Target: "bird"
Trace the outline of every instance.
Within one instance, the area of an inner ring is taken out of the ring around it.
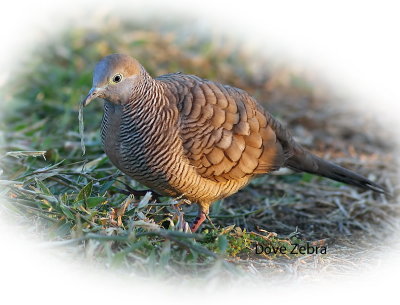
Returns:
[[[82,108],[98,97],[104,100],[104,111],[101,124],[101,140],[106,154],[112,163],[123,173],[163,196],[176,197],[180,196],[199,206],[198,214],[190,228],[195,233],[208,216],[210,207],[214,202],[231,195],[244,187],[255,177],[275,171],[281,168],[318,175],[378,193],[387,192],[383,187],[356,173],[315,155],[297,143],[285,126],[264,109],[257,100],[244,90],[181,72],[166,74],[153,78],[135,58],[125,54],[110,54],[101,59],[94,67],[92,87],[87,95],[82,101]]]

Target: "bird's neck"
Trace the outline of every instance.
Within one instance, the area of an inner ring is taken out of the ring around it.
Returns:
[[[144,70],[141,73],[140,80],[135,86],[130,99],[130,102],[123,106],[128,111],[135,110],[151,109],[152,112],[163,109],[168,103],[168,101],[165,97],[163,84],[158,81],[154,79]]]

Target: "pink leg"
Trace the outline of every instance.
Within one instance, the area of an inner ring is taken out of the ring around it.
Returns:
[[[200,209],[198,215],[191,226],[191,229],[192,233],[196,232],[198,228],[199,228],[206,218],[206,213]]]

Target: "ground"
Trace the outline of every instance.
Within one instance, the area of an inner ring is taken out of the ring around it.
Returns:
[[[319,81],[320,77],[303,68],[299,69],[267,57],[260,52],[248,50],[242,43],[219,34],[208,36],[187,35],[187,28],[177,24],[132,24],[106,18],[99,29],[71,28],[57,38],[52,37],[46,45],[36,47],[18,69],[13,79],[2,92],[3,105],[0,142],[2,151],[0,159],[2,196],[6,201],[0,208],[0,214],[9,220],[63,253],[92,263],[102,268],[113,268],[146,276],[157,274],[162,277],[173,278],[186,272],[187,276],[207,278],[218,273],[228,276],[265,276],[283,280],[328,271],[337,275],[346,275],[366,268],[379,260],[379,253],[391,247],[399,213],[396,150],[396,143],[385,141],[392,135],[371,116],[359,112],[350,102]],[[316,154],[362,174],[387,188],[393,197],[386,197],[309,174],[299,173],[260,176],[236,194],[214,205],[210,215],[212,222],[207,221],[198,234],[183,233],[177,229],[183,212],[188,222],[196,216],[196,207],[183,205],[178,209],[173,206],[182,199],[164,198],[154,202],[148,195],[137,199],[118,192],[128,184],[136,189],[145,189],[117,171],[105,156],[100,143],[99,128],[102,112],[102,102],[96,101],[84,112],[86,153],[82,155],[78,126],[78,104],[90,88],[92,67],[101,57],[114,52],[134,55],[153,76],[180,71],[239,87],[251,93],[269,112],[286,124],[298,141]],[[282,245],[292,250],[294,244],[327,247],[327,254],[255,254],[255,244],[277,248]]]

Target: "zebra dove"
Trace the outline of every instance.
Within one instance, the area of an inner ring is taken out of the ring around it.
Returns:
[[[194,76],[181,73],[174,73],[152,78],[138,61],[129,56],[121,54],[113,54],[103,58],[94,68],[92,89],[82,102],[84,107],[97,97],[105,100],[103,117],[101,127],[101,137],[105,152],[113,164],[124,173],[153,190],[167,196],[182,196],[199,205],[199,213],[191,227],[192,232],[197,230],[208,214],[210,205],[219,199],[229,196],[245,186],[253,177],[285,167],[318,175],[380,193],[386,192],[382,187],[356,173],[324,160],[305,150],[280,123],[261,107],[255,99],[243,90]]]

